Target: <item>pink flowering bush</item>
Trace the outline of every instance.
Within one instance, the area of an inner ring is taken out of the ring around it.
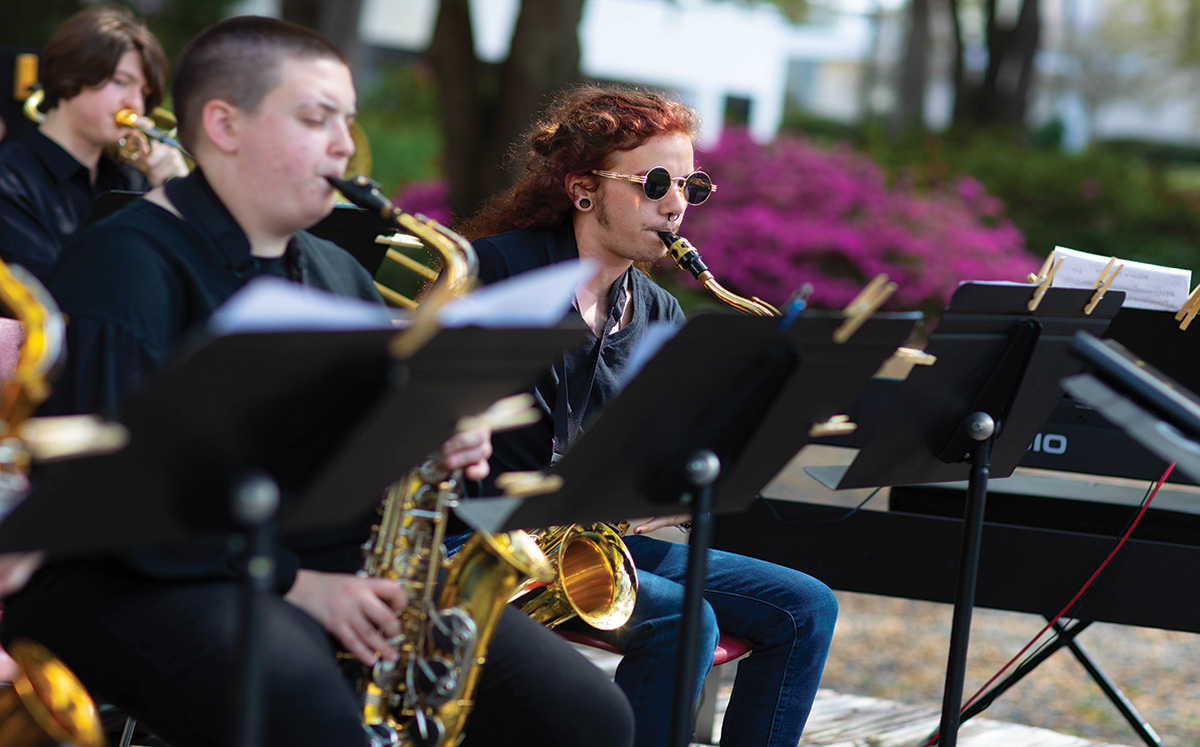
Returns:
[[[452,217],[448,204],[449,188],[448,183],[443,179],[410,182],[402,186],[393,200],[397,206],[410,213],[419,213],[446,226],[450,225]]]
[[[697,154],[697,161],[720,187],[705,205],[688,210],[682,233],[695,245],[718,281],[733,291],[781,305],[801,283],[812,283],[811,305],[841,309],[876,274],[885,273],[899,286],[888,307],[940,311],[960,280],[1019,280],[1039,267],[1041,261],[1025,250],[1023,234],[1004,215],[1004,205],[971,176],[957,176],[919,194],[902,178],[890,186],[886,174],[874,161],[843,146],[824,150],[794,135],[783,135],[767,146],[757,144],[742,130],[727,132],[714,149]]]

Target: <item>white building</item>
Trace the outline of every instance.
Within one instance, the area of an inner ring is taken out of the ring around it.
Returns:
[[[775,6],[714,0],[587,0],[580,26],[581,68],[590,77],[673,89],[698,110],[706,127],[705,140],[716,138],[730,108],[745,110],[752,135],[761,140],[772,139],[782,120],[790,80],[806,109],[819,116],[848,121],[857,120],[860,110],[862,69],[869,56],[872,35],[868,16],[862,13],[835,14],[807,25],[791,25]],[[428,48],[439,0],[364,0],[359,35],[366,45],[417,52]],[[520,0],[474,0],[471,4],[476,52],[483,61],[498,62],[506,58]],[[278,15],[278,4],[273,0],[248,0],[237,12]]]

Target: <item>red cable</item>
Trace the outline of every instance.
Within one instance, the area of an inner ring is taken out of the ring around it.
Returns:
[[[1144,502],[1131,524],[1105,559],[1065,606],[1013,657],[960,707],[960,715],[973,703],[1002,675],[1018,660],[1061,618],[1070,610],[1115,556],[1128,539],[1141,520],[1153,499],[1174,468],[1176,462],[1172,462],[1167,467]],[[921,747],[930,747],[938,741],[940,734],[939,728]]]

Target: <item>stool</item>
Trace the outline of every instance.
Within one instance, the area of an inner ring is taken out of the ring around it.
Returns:
[[[712,745],[715,722],[716,700],[719,689],[720,674],[716,669],[719,665],[734,661],[751,652],[753,643],[748,639],[736,635],[721,633],[713,654],[713,667],[703,685],[700,708],[697,715],[695,738],[698,742]],[[567,642],[621,655],[623,651],[607,641],[586,632],[567,630],[555,630]]]

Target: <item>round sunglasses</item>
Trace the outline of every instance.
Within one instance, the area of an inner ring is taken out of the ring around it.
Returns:
[[[644,175],[622,174],[605,170],[591,170],[592,174],[606,178],[619,179],[642,184],[644,192],[649,200],[656,201],[666,196],[673,184],[678,184],[687,202],[692,205],[703,204],[716,188],[708,174],[702,171],[696,171],[685,177],[672,177],[665,167],[654,167]]]

